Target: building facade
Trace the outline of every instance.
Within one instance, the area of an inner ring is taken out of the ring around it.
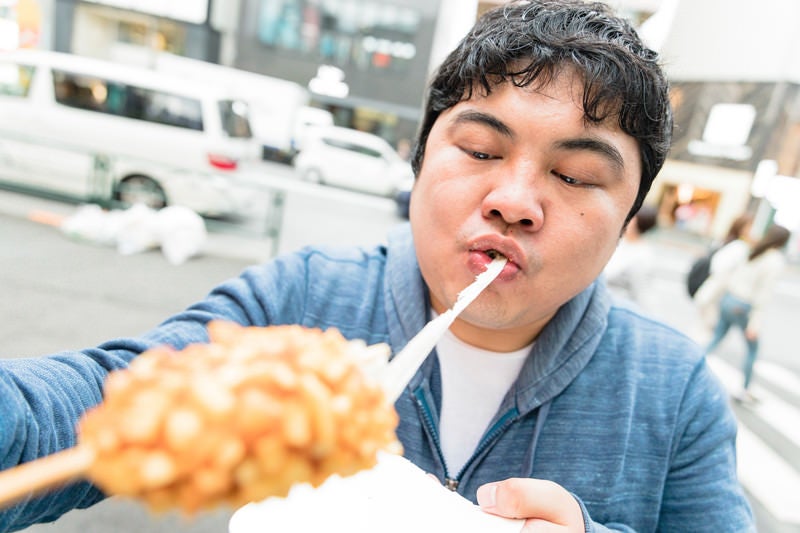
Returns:
[[[793,0],[766,0],[757,4],[746,0],[665,0],[663,11],[668,11],[668,19],[660,31],[658,46],[671,81],[675,123],[674,145],[651,194],[651,200],[661,206],[664,219],[689,232],[711,238],[722,238],[733,219],[746,210],[757,214],[757,233],[773,220],[793,230],[795,235],[789,249],[790,255],[800,257],[797,235],[800,226],[800,66],[797,60],[800,44],[794,25],[800,13],[800,4]]]
[[[418,123],[440,4],[437,0],[241,0],[235,67],[297,82],[309,88],[313,105],[326,108],[333,113],[337,124],[375,133],[394,143],[404,138],[412,138]]]
[[[53,50],[61,51],[132,63],[147,64],[151,52],[167,52],[212,62],[219,62],[221,32],[212,25],[210,0],[183,0],[174,2],[123,0],[55,0]]]

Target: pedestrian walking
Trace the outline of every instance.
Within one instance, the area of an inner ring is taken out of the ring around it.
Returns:
[[[732,222],[724,240],[720,244],[712,246],[707,256],[700,259],[707,262],[707,277],[700,282],[693,299],[701,319],[704,338],[708,339],[718,320],[719,301],[724,293],[728,278],[735,268],[746,261],[751,250],[751,239],[750,235],[753,218],[750,213],[743,213]]]
[[[734,395],[734,399],[744,402],[751,402],[756,399],[749,390],[753,375],[754,366],[758,356],[759,340],[763,319],[764,306],[787,263],[783,249],[790,238],[790,232],[782,226],[772,225],[766,231],[763,237],[754,244],[746,261],[735,267],[726,281],[723,294],[719,302],[719,318],[713,332],[713,336],[706,348],[707,356],[717,347],[733,325],[742,330],[747,347],[742,367],[743,377],[743,389]]]

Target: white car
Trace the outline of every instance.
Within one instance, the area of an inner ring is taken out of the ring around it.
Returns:
[[[385,140],[376,135],[352,129],[334,126],[309,128],[304,139],[304,146],[295,158],[294,163],[297,174],[306,181],[337,186],[383,196],[391,197],[413,179],[413,175],[410,164],[401,158],[394,148]]]

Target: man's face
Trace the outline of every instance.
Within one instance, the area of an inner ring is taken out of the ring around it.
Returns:
[[[490,263],[489,250],[497,250],[510,259],[499,278],[464,311],[452,329],[461,339],[481,347],[503,351],[519,348],[531,341],[562,304],[588,286],[600,273],[616,247],[626,217],[638,192],[641,166],[637,142],[612,123],[597,125],[586,123],[582,109],[582,84],[566,73],[538,92],[506,83],[496,87],[488,97],[478,95],[443,112],[435,122],[426,144],[424,160],[413,193],[410,216],[421,271],[429,288],[433,306],[439,313],[452,306],[457,296]]]

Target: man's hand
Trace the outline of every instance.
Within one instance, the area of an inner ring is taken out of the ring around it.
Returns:
[[[513,478],[503,481],[485,484],[478,489],[477,497],[480,507],[486,512],[509,518],[526,518],[525,525],[520,533],[584,533],[585,526],[580,505],[566,489],[551,481],[525,478]]]

